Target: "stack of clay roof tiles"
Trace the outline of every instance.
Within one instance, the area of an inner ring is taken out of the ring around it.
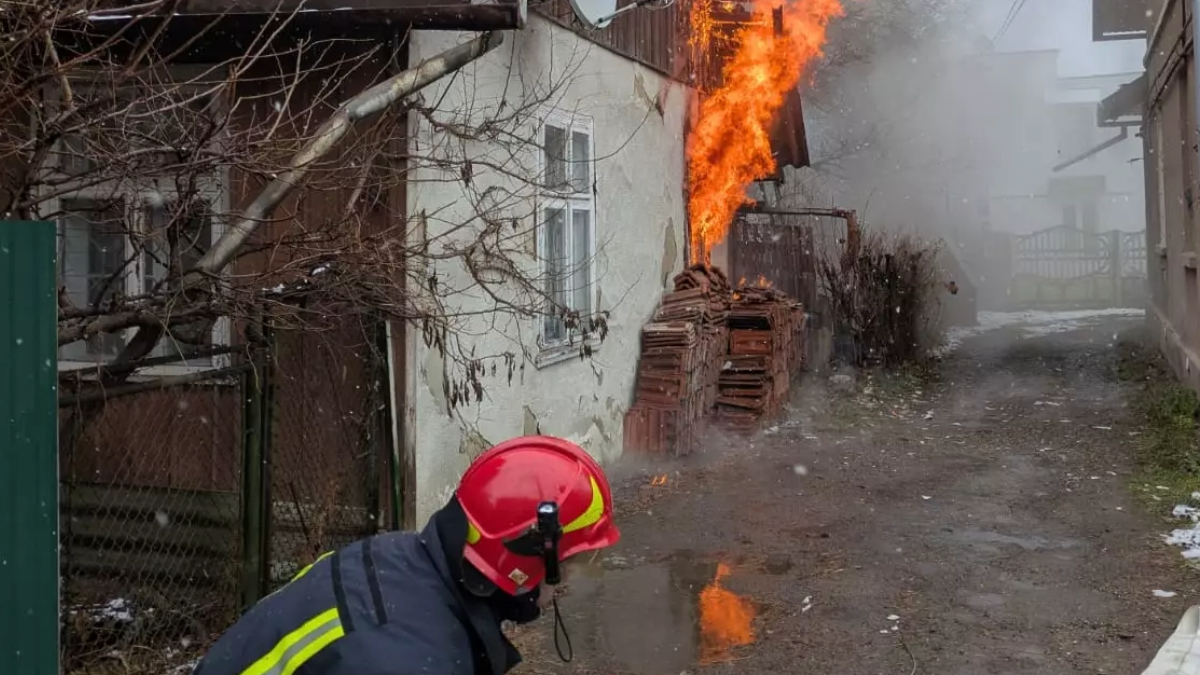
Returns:
[[[719,379],[719,394],[716,401],[716,418],[722,424],[737,429],[755,429],[763,418],[778,415],[787,399],[791,375],[800,368],[804,350],[803,341],[805,322],[803,309],[787,295],[774,289],[751,286],[735,289],[727,320],[729,335],[728,354],[724,361]]]
[[[665,294],[653,320],[643,328],[640,360],[634,402],[624,419],[624,443],[627,450],[642,452],[687,455],[694,450],[719,394],[718,383],[728,343],[726,321],[732,295],[728,280],[719,269],[696,264],[675,277],[673,292]]]

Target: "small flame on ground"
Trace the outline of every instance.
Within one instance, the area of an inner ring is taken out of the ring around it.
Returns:
[[[665,486],[667,483],[667,478],[668,478],[666,474],[661,474],[653,478],[651,482],[651,486]]]
[[[754,642],[753,622],[756,611],[750,602],[722,587],[721,583],[732,571],[726,563],[719,563],[714,578],[700,593],[699,600],[701,651],[701,664],[708,664],[727,658],[733,648],[748,645]]]
[[[770,130],[789,90],[796,87],[807,65],[821,55],[829,20],[844,13],[840,0],[784,0],[781,8],[779,0],[751,0],[752,18],[735,33],[736,50],[723,66],[721,86],[707,94],[701,102],[697,119],[688,137],[689,214],[694,261],[708,262],[712,247],[724,239],[738,207],[747,201],[746,188],[754,181],[770,176],[776,168],[770,140]],[[714,40],[713,0],[693,0],[688,14],[693,50]],[[772,13],[778,9],[783,13],[780,27]]]
[[[738,286],[743,288],[747,286],[761,288],[771,288],[773,284],[765,276],[760,274],[758,278],[748,283],[747,277],[743,277],[738,281]]]

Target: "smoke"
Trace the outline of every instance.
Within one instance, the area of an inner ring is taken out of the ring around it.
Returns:
[[[1076,25],[1062,29],[1041,25],[1023,12],[1002,31],[1004,13],[1013,3],[999,0],[847,0],[847,15],[831,24],[824,58],[810,70],[803,94],[812,168],[789,170],[780,202],[789,205],[837,206],[857,210],[861,219],[876,229],[942,239],[964,269],[979,269],[987,229],[1025,234],[1063,223],[1064,210],[1049,193],[1055,178],[1091,174],[1106,176],[1109,193],[1125,195],[1117,199],[1105,194],[1099,200],[1099,229],[1140,229],[1141,179],[1130,157],[1140,157],[1140,141],[1134,138],[1071,170],[1056,174],[1051,168],[1116,134],[1096,127],[1093,107],[1064,123],[1064,113],[1052,104],[1062,95],[1062,55],[1055,48],[1071,46],[1077,59],[1082,49]],[[1092,104],[1115,89],[1118,83],[1103,83],[1087,93]],[[1086,27],[1088,6],[1071,1],[1073,15]]]
[[[786,207],[835,206],[855,210],[871,230],[943,240],[945,273],[969,291],[964,293],[978,309],[1006,311],[1041,301],[1041,282],[1022,277],[1014,238],[1062,225],[1101,234],[1116,230],[1131,233],[1145,229],[1141,139],[1133,127],[1124,140],[1077,162],[1082,155],[1118,136],[1119,130],[1097,125],[1096,104],[1141,71],[1139,59],[1126,57],[1145,49],[1145,41],[1091,44],[1090,3],[1084,0],[1057,0],[1053,3],[1004,0],[845,0],[846,16],[831,23],[823,59],[808,71],[802,93],[812,168],[786,170],[783,186],[760,184],[754,198]],[[1083,267],[1050,272],[1070,281]],[[1010,8],[1025,6],[1008,22]]]
[[[994,172],[1014,139],[979,133],[980,129],[1007,129],[1020,108],[1022,95],[1036,92],[1036,74],[1026,72],[1021,81],[1006,81],[1001,72],[985,73],[979,56],[989,51],[987,40],[965,0],[866,0],[854,3],[846,20],[833,26],[826,58],[812,74],[812,87],[805,99],[813,169],[795,176],[804,198],[856,209],[865,220],[892,230],[956,239],[979,213],[979,200],[986,198],[988,174]]]

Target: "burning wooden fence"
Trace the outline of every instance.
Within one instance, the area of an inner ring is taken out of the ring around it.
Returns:
[[[641,354],[634,403],[624,417],[624,440],[627,451],[684,455],[693,451],[715,409],[718,420],[745,431],[753,428],[761,419],[778,413],[787,396],[790,377],[802,362],[804,317],[802,308],[783,292],[761,287],[732,288],[719,268],[696,265],[675,277],[675,291],[665,294],[652,322],[643,327]]]

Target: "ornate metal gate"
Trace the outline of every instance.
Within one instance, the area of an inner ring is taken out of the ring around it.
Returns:
[[[1146,266],[1145,231],[1092,233],[1070,226],[1058,226],[1015,238],[1011,299],[1016,306],[1048,309],[1141,306],[1145,300]]]

